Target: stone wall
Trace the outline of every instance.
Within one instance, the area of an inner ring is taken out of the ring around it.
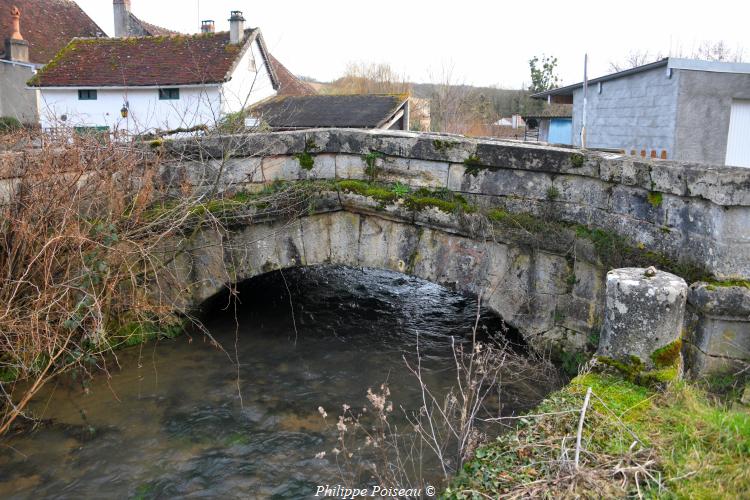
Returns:
[[[264,231],[259,227],[249,227],[224,239],[232,247],[243,241],[257,242],[258,248],[238,244],[254,263],[237,275],[222,278],[230,281],[289,264],[271,259],[285,255],[299,263],[332,263],[381,267],[406,272],[471,293],[482,293],[490,306],[528,337],[580,349],[598,333],[602,316],[604,275],[609,267],[591,234],[579,234],[578,228],[599,229],[603,235],[616,236],[673,273],[683,268],[704,278],[744,280],[750,277],[750,171],[745,169],[636,159],[631,157],[461,137],[384,131],[315,130],[168,142],[163,145],[169,163],[164,172],[165,183],[191,183],[197,188],[218,182],[223,191],[252,190],[273,181],[370,179],[374,173],[380,181],[459,192],[480,210],[478,214],[456,216],[433,209],[417,212],[345,192],[338,192],[338,212],[299,222],[299,244],[282,248],[256,235],[248,239],[239,233]],[[750,358],[739,349],[730,352],[716,339],[731,328],[733,345],[746,345],[750,335],[750,315],[740,308],[731,314],[708,308],[691,293],[688,345],[695,346],[697,365],[707,365],[706,360],[724,359],[721,369],[736,366],[738,360]],[[530,234],[528,227],[493,226],[491,232],[474,231],[492,210],[532,217],[541,224],[540,234]],[[712,297],[725,287],[746,301],[750,295],[744,286],[711,286],[702,291]],[[300,158],[312,159],[311,168],[302,168]],[[302,245],[310,231],[318,236]]]
[[[533,214],[568,223],[582,224],[622,235],[636,246],[662,254],[676,262],[691,263],[719,279],[750,279],[750,170],[737,167],[719,167],[663,161],[642,160],[631,157],[505,142],[387,131],[320,130],[208,139],[202,142],[167,142],[167,149],[176,160],[165,175],[172,180],[188,179],[195,184],[204,183],[221,173],[221,183],[225,188],[244,189],[252,185],[279,180],[324,179],[368,179],[365,155],[374,153],[379,157],[374,160],[380,180],[405,183],[415,187],[445,188],[470,196],[479,206]],[[302,169],[296,156],[307,149],[315,161],[312,170]]]

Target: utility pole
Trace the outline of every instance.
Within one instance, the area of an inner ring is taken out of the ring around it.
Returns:
[[[588,88],[587,67],[588,57],[586,52],[584,59],[584,70],[583,93],[583,104],[582,117],[581,140],[581,148],[586,150],[586,144],[587,110],[587,98]]]

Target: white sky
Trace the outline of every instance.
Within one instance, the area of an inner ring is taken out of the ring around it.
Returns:
[[[230,9],[243,11],[249,27],[260,27],[270,49],[292,72],[326,81],[340,76],[348,62],[385,62],[414,81],[438,81],[443,67],[453,67],[454,81],[477,85],[495,85],[516,89],[529,82],[528,59],[546,52],[559,58],[558,73],[566,85],[582,80],[583,54],[588,51],[591,77],[607,73],[609,61],[621,59],[634,49],[667,54],[672,49],[689,53],[704,40],[724,40],[733,49],[744,48],[746,56],[750,48],[750,4],[745,1],[713,0],[709,2],[662,0],[581,1],[573,2],[534,0],[508,2],[500,0],[376,0],[368,3],[357,0],[131,0],[133,13],[145,21],[182,32],[199,32],[200,19],[215,19],[218,30],[227,30]],[[113,33],[112,1],[108,0],[75,0],[109,35]]]

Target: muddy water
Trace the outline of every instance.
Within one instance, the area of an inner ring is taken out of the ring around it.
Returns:
[[[429,283],[389,272],[343,268],[310,268],[270,274],[250,281],[239,290],[239,302],[230,305],[225,296],[207,304],[206,326],[221,348],[214,347],[197,333],[121,351],[109,362],[111,377],[98,376],[85,383],[68,378],[48,387],[32,407],[35,416],[45,420],[35,431],[0,440],[0,498],[86,498],[257,497],[302,498],[314,495],[316,485],[341,483],[341,474],[330,451],[336,444],[335,419],[344,403],[359,408],[366,405],[366,390],[388,382],[395,405],[410,411],[421,406],[416,382],[404,367],[404,356],[413,361],[418,339],[427,383],[440,393],[455,383],[450,339],[469,336],[476,314],[476,301]],[[547,380],[509,384],[495,405],[503,414],[523,410],[537,403],[550,388]],[[480,331],[489,334],[500,332],[500,321],[483,310]],[[320,405],[330,414],[325,421],[317,411]],[[314,457],[320,451],[329,451],[324,459]]]

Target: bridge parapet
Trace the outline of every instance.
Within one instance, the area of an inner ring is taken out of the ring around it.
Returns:
[[[224,189],[252,189],[254,185],[280,180],[337,179],[376,180],[418,187],[452,190],[468,197],[479,207],[596,228],[626,238],[634,247],[656,252],[674,261],[698,268],[718,279],[750,279],[750,169],[711,166],[658,160],[654,161],[612,154],[501,141],[405,132],[328,129],[219,137],[165,143],[169,156],[177,161],[167,175],[171,178],[188,179],[197,186],[218,179]]]
[[[695,283],[689,298],[688,345],[693,347],[696,366],[728,368],[750,358],[750,319],[739,310],[729,313],[709,306],[730,292],[735,301],[750,301],[750,169],[647,160],[614,154],[454,136],[397,132],[328,129],[206,138],[199,141],[171,141],[163,144],[170,165],[164,171],[165,183],[188,182],[197,187],[217,185],[225,191],[254,190],[274,181],[331,182],[332,189],[338,192],[339,209],[363,216],[363,221],[390,220],[411,235],[404,223],[453,235],[443,242],[451,251],[427,258],[436,274],[424,273],[426,278],[446,284],[460,281],[461,265],[476,266],[482,254],[469,241],[490,240],[515,256],[503,265],[502,275],[512,282],[516,292],[490,296],[490,305],[524,332],[581,347],[600,328],[603,305],[603,276],[609,268],[653,265],[674,272],[689,281],[720,280],[713,284]],[[389,268],[399,270],[398,261],[409,271],[409,259],[425,251],[409,243],[414,237],[371,235],[366,229],[387,223],[366,223],[350,228],[363,255],[349,263],[364,266],[385,258]],[[352,180],[401,192],[406,188],[459,193],[478,214],[449,214],[437,209],[415,210],[402,201],[376,199],[346,182]],[[365,234],[377,242],[388,255],[366,258],[370,244],[363,244]],[[491,233],[476,232],[483,217],[495,223]],[[456,266],[453,279],[440,274],[440,266]],[[482,287],[471,285],[465,291],[477,293]]]

